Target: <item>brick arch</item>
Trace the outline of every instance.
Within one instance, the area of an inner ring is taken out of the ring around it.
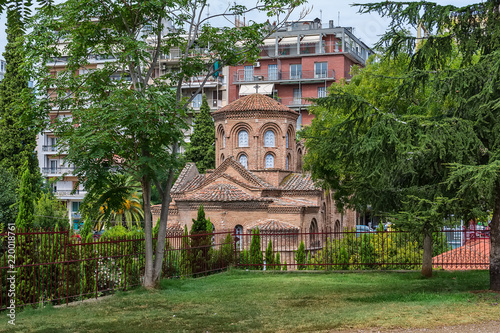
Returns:
[[[277,154],[275,152],[268,150],[266,150],[263,156],[263,161],[264,169],[266,164],[265,162],[266,158],[268,155],[272,155],[273,157],[273,169],[276,168],[277,168]]]
[[[240,122],[236,124],[230,129],[229,141],[231,141],[231,145],[236,149],[239,147],[238,140],[238,133],[242,130],[243,130],[247,131],[249,139],[249,147],[253,146],[252,145],[252,140],[251,140],[254,134],[254,132],[252,128],[248,123],[244,122]],[[227,146],[227,141],[226,144]]]
[[[252,160],[250,154],[248,152],[244,151],[239,151],[236,155],[236,160],[239,164],[240,158],[243,155],[245,155],[247,159],[247,169],[250,169],[251,161]]]

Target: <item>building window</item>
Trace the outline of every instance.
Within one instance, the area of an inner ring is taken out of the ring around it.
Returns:
[[[318,62],[314,64],[315,70],[315,78],[326,78],[327,76],[327,62]]]
[[[264,139],[264,146],[267,147],[275,147],[275,135],[273,131],[271,130],[269,130],[265,132]]]
[[[221,154],[221,162],[224,162],[225,159],[224,154]]]
[[[278,80],[278,69],[277,64],[273,64],[268,66],[268,80]]]
[[[243,130],[239,132],[238,137],[239,143],[239,147],[248,147],[248,132],[244,130]]]
[[[293,88],[293,104],[301,104],[301,89],[299,88]]]
[[[225,147],[226,140],[225,136],[225,132],[223,131],[222,131],[222,145],[224,149]]]
[[[267,154],[265,157],[265,168],[274,168],[274,156],[271,154]]]
[[[201,94],[197,94],[192,101],[192,107],[195,108],[200,108],[202,101],[202,96]]]
[[[247,169],[248,167],[248,160],[246,155],[242,154],[239,158],[239,161],[241,165]]]
[[[286,148],[289,148],[289,134],[287,131],[286,138]]]
[[[326,95],[326,87],[318,87],[317,90],[317,96],[318,98],[325,97],[326,97],[327,93]]]
[[[238,249],[242,249],[242,240],[241,240],[243,232],[243,227],[240,225],[236,225],[234,229],[236,246]]]
[[[290,170],[289,169],[290,155],[287,155],[286,160],[286,170]]]
[[[244,81],[253,81],[253,65],[249,65],[251,66],[244,66]]]
[[[290,65],[290,79],[300,79],[301,77],[301,64],[294,64]]]
[[[297,120],[296,129],[298,132],[301,128],[301,125],[302,115],[301,111],[299,109],[299,116]]]

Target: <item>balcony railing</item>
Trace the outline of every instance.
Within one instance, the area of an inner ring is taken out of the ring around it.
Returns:
[[[55,195],[59,196],[63,196],[76,195],[86,194],[87,192],[83,190],[74,190],[76,191],[70,190],[54,190],[52,191]]]
[[[275,99],[279,102],[287,106],[293,106],[310,105],[313,103],[309,100],[306,98],[316,98],[314,97],[303,97],[299,98],[295,97],[286,97],[282,98],[276,97]]]
[[[45,174],[55,174],[72,173],[72,170],[73,172],[75,168],[73,167],[61,166],[63,167],[43,167],[42,169],[42,173]]]
[[[57,147],[54,145],[43,145],[42,147],[42,151],[50,152],[54,152],[57,151]]]
[[[264,81],[269,81],[273,82],[280,81],[287,81],[318,80],[335,80],[335,70],[332,69],[327,71],[314,71],[314,70],[294,72],[287,71],[283,71],[267,72],[256,71],[252,74],[245,73],[243,69],[237,71],[234,74],[234,82],[241,83],[247,82]]]

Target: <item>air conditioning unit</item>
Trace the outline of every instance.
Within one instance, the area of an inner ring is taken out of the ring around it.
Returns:
[[[253,67],[258,68],[260,67],[260,62],[255,62]]]

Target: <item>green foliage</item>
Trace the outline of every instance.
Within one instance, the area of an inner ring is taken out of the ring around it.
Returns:
[[[0,225],[6,225],[7,223],[15,221],[18,211],[17,206],[15,205],[18,199],[16,190],[17,186],[17,182],[16,177],[12,173],[1,167],[0,168]]]
[[[304,270],[308,267],[305,265],[307,262],[307,258],[305,250],[305,246],[303,241],[301,241],[297,250],[295,254],[295,259],[297,266],[297,270]]]
[[[34,222],[33,226],[36,228],[39,228],[43,230],[53,229],[57,226],[59,230],[65,230],[69,229],[69,222],[66,208],[61,202],[54,198],[52,194],[46,193],[48,194],[42,194],[36,203],[34,210]]]
[[[287,263],[285,259],[283,266],[283,270],[282,268],[283,271],[287,271]]]
[[[0,166],[19,176],[24,162],[30,159],[35,163],[38,161],[33,157],[36,144],[36,131],[34,127],[33,114],[32,108],[33,96],[32,91],[28,87],[29,76],[25,75],[21,70],[25,57],[23,45],[24,41],[23,24],[21,21],[21,13],[13,9],[7,11],[7,43],[4,54],[6,65],[6,70],[5,75],[0,84]],[[33,171],[39,168],[36,166],[31,172],[32,176],[36,175]]]
[[[34,196],[32,191],[31,176],[30,171],[28,167],[28,163],[26,161],[24,164],[24,171],[21,178],[21,182],[18,194],[19,196],[19,211],[15,222],[17,228],[31,228],[33,225],[34,215],[33,217],[34,209]]]
[[[309,259],[311,265],[308,269],[317,270],[368,270],[372,269],[376,270],[381,269],[418,269],[421,265],[413,265],[422,261],[422,243],[416,240],[412,234],[406,233],[405,234],[384,232],[379,232],[372,234],[365,234],[357,237],[355,232],[346,235],[341,239],[328,239],[323,249],[319,251]]]
[[[83,227],[79,230],[79,233],[81,237],[82,241],[86,241],[88,237],[93,235],[93,221],[88,218],[87,217],[84,221]]]
[[[141,228],[128,229],[121,225],[117,225],[106,229],[106,230],[101,236],[101,238],[106,239],[114,239],[122,237],[131,236],[144,236],[144,232]]]
[[[281,264],[280,253],[278,252],[276,253],[275,262],[276,266],[276,270],[280,271],[281,269]]]
[[[190,248],[190,241],[187,226],[185,226],[184,232],[182,238],[181,247],[180,266],[180,270],[181,276],[187,276],[191,275],[192,270],[191,269],[191,264],[190,259],[191,261]]]
[[[190,142],[186,150],[186,158],[188,162],[195,162],[200,173],[204,173],[206,169],[211,169],[215,168],[215,128],[213,119],[210,113],[210,109],[205,93],[202,98],[202,102],[199,114],[196,114],[193,133],[190,138]]]
[[[261,247],[261,243],[260,230],[256,227],[252,232],[252,236],[249,257],[249,263],[251,266],[250,265],[249,269],[256,270],[262,270],[263,268],[263,256]]]
[[[265,256],[266,270],[272,270],[276,269],[274,258],[274,256],[272,240],[269,240],[269,241],[268,245],[266,249]]]

